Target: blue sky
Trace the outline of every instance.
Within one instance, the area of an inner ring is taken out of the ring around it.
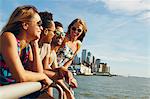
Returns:
[[[84,19],[86,22],[88,27],[88,31],[86,36],[83,42],[82,49],[86,49],[92,53],[96,58],[100,58],[102,62],[107,63],[110,67],[112,73],[128,76],[129,75],[146,77],[150,77],[150,21],[150,0],[0,0],[0,30],[7,21],[10,15],[15,8],[20,5],[24,5],[31,4],[37,7],[38,11],[49,11],[53,13],[54,19],[63,23],[65,31],[67,30],[67,26],[69,25],[71,21],[78,17]],[[82,52],[79,52],[79,56],[80,54]]]

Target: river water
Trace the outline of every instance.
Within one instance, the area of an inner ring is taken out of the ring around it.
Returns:
[[[75,76],[78,82],[78,88],[76,89],[74,89],[74,91],[76,99],[150,99],[150,78],[134,77],[129,77],[115,76],[111,77],[101,76]]]

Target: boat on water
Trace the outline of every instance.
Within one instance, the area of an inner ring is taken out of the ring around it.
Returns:
[[[71,66],[67,68],[69,69],[68,70],[72,72],[73,75],[77,75],[76,70]]]
[[[94,73],[94,75],[101,76],[113,76],[108,72],[98,72]]]

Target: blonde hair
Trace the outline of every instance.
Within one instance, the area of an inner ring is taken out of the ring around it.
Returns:
[[[25,21],[30,21],[33,17],[35,13],[38,13],[37,9],[33,6],[29,5],[23,5],[25,6],[21,6],[17,7],[11,15],[6,25],[3,27],[2,32],[11,32],[15,35],[17,35],[20,31],[22,27],[21,23]]]

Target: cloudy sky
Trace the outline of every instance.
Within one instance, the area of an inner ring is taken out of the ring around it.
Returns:
[[[83,43],[82,49],[86,49],[92,53],[96,58],[100,58],[102,62],[107,63],[111,69],[111,73],[113,73],[127,76],[129,75],[146,77],[150,77],[150,20],[150,0],[0,0],[0,30],[4,26],[13,10],[18,6],[31,4],[37,7],[38,11],[49,11],[53,13],[54,19],[63,23],[65,31],[67,30],[67,26],[69,25],[71,21],[78,17],[84,19],[86,22],[88,27],[88,31]],[[79,55],[82,53],[80,51]]]

